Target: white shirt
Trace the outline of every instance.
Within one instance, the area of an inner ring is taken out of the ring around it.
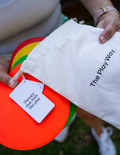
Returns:
[[[33,37],[44,37],[51,33],[53,31],[59,26],[62,24],[61,11],[61,6],[59,2],[61,0],[0,0],[0,55],[7,54],[12,54],[12,53],[19,44],[25,40],[26,40]]]

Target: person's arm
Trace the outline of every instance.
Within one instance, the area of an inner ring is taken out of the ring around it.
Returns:
[[[97,27],[102,28],[104,28],[104,31],[100,34],[99,39],[101,43],[105,43],[107,40],[111,38],[116,31],[120,31],[120,17],[118,12],[113,10],[109,11],[103,15],[98,19],[98,22]],[[99,9],[103,8],[101,7],[113,6],[113,5],[110,0],[81,0],[81,1],[83,4],[87,9],[93,17],[95,16]]]
[[[81,1],[83,4],[93,17],[94,17],[94,16],[101,7],[109,6],[113,6],[113,5],[110,0],[81,0]]]
[[[17,86],[18,82],[16,81],[14,81],[14,85],[12,82],[12,85],[10,81],[12,77],[9,76],[8,73],[9,62],[4,59],[1,59],[0,57],[0,81],[4,83],[9,86],[9,87],[14,88]]]

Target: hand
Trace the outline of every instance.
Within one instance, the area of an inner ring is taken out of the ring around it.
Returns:
[[[18,82],[16,81],[15,80],[13,84],[11,84],[10,79],[11,81],[12,77],[8,75],[8,69],[9,65],[8,61],[4,60],[5,59],[0,59],[0,81],[4,83],[9,86],[9,87],[14,88],[17,86]]]
[[[119,31],[120,33],[120,18],[119,14],[115,11],[110,11],[100,17],[99,20],[97,27],[102,28],[105,30],[100,34],[99,39],[100,42],[103,43],[104,43],[112,37],[116,31]]]

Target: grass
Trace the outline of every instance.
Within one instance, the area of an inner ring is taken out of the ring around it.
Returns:
[[[71,126],[68,137],[65,142],[64,142],[60,144],[54,141],[54,140],[48,144],[40,148],[34,150],[26,151],[19,151],[10,149],[5,147],[6,146],[0,145],[0,155],[44,155],[74,155],[72,154],[79,155],[88,155],[86,154],[93,155],[99,155],[98,151],[98,147],[91,134],[90,129],[87,125],[85,125],[81,119],[77,118],[73,124]],[[119,130],[114,127],[112,127],[114,131],[114,133],[112,136],[112,138],[117,148],[117,155],[120,155],[120,149],[119,145],[120,141],[120,134]],[[106,123],[104,124],[107,126],[109,125]]]
[[[74,155],[72,154],[79,155],[99,155],[98,151],[98,147],[91,134],[90,129],[91,128],[86,125],[85,125],[81,119],[77,118],[73,124],[71,126],[67,140],[63,143],[60,144],[54,141],[54,140],[48,144],[40,148],[34,150],[26,151],[19,151],[10,149],[0,144],[0,155]],[[119,148],[120,142],[120,131],[114,127],[112,125],[114,133],[111,137],[113,140],[116,146],[117,150],[117,155],[120,155],[120,146]],[[86,23],[86,24],[93,25],[93,20],[91,20]],[[110,124],[105,123],[105,126],[111,126]],[[120,8],[117,9],[120,11]]]

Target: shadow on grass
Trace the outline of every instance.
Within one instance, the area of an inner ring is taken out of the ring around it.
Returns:
[[[0,155],[74,155],[72,154],[79,155],[99,155],[98,151],[98,147],[91,134],[90,129],[88,126],[83,123],[81,119],[77,118],[73,124],[71,126],[68,137],[65,142],[61,143],[61,144],[54,141],[54,140],[48,144],[40,148],[34,150],[26,151],[19,151],[10,149],[5,147],[1,145],[0,146]],[[120,149],[119,145],[120,141],[120,134],[119,130],[113,127],[114,133],[112,137],[113,141],[114,141],[117,148],[118,155],[120,155]],[[107,126],[108,124],[106,123],[105,125]]]

